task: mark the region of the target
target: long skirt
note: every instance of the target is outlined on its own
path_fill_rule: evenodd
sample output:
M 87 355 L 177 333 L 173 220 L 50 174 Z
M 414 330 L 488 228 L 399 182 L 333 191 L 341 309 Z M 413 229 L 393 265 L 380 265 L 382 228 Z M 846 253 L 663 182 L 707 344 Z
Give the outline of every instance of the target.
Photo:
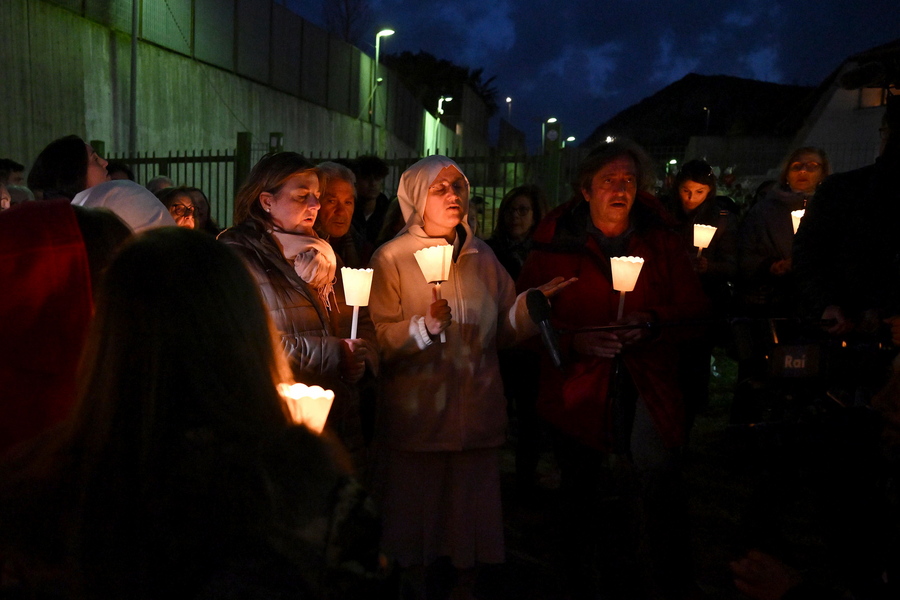
M 456 568 L 464 569 L 473 567 L 477 563 L 500 563 L 504 561 L 503 525 L 500 492 L 499 448 L 487 448 L 452 452 L 414 452 L 385 449 L 380 458 L 380 491 L 384 525 L 383 546 L 384 552 L 404 567 L 429 564 L 439 557 L 449 557 Z

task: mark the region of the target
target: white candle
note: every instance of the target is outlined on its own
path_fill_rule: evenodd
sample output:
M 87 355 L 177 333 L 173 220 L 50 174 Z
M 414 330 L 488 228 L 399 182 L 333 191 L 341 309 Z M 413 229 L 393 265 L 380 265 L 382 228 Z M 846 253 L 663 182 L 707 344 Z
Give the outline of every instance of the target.
M 414 255 L 427 283 L 435 284 L 437 294 L 437 299 L 441 299 L 440 290 L 440 284 L 448 279 L 452 258 L 453 245 L 443 244 L 442 245 L 434 246 L 421 249 L 415 252 Z M 445 332 L 441 331 L 440 338 L 441 343 L 446 343 L 446 337 Z
M 694 246 L 698 248 L 698 258 L 699 258 L 704 248 L 708 248 L 711 241 L 715 234 L 717 228 L 713 226 L 701 224 L 693 224 L 693 234 Z
M 353 313 L 351 331 L 351 339 L 357 338 L 359 306 L 367 306 L 370 293 L 373 273 L 373 269 L 353 269 L 346 267 L 342 267 L 341 272 L 343 283 L 346 304 L 353 307 Z
M 793 229 L 795 235 L 799 227 L 801 221 L 805 215 L 805 210 L 801 209 L 803 210 L 792 211 L 791 214 Z
M 301 383 L 289 384 L 278 384 L 278 391 L 286 401 L 295 423 L 302 424 L 319 435 L 324 428 L 334 397 L 333 391 L 324 389 L 319 386 L 307 386 Z
M 644 262 L 644 258 L 629 256 L 624 257 L 614 257 L 610 258 L 613 282 L 613 289 L 620 292 L 620 300 L 618 310 L 618 319 L 622 318 L 624 310 L 624 303 L 625 293 L 633 290 Z

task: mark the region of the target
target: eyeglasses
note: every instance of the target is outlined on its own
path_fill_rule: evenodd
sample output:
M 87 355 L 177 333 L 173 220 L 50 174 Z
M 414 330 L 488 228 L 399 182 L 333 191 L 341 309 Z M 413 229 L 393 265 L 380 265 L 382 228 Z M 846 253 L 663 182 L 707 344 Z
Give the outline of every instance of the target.
M 169 207 L 169 211 L 173 217 L 192 216 L 195 211 L 195 207 L 191 206 L 187 206 L 182 204 L 174 204 Z
M 811 173 L 818 172 L 822 167 L 821 163 L 813 161 L 804 163 L 798 162 L 793 163 L 789 166 L 789 170 L 793 172 L 805 171 Z
M 428 192 L 432 194 L 443 196 L 448 194 L 452 191 L 456 195 L 461 197 L 468 194 L 469 187 L 465 180 L 461 179 L 451 183 L 448 181 L 441 181 L 429 187 Z
M 520 216 L 525 216 L 532 213 L 532 208 L 528 206 L 521 206 L 519 207 L 510 208 L 509 211 L 512 215 L 513 214 Z

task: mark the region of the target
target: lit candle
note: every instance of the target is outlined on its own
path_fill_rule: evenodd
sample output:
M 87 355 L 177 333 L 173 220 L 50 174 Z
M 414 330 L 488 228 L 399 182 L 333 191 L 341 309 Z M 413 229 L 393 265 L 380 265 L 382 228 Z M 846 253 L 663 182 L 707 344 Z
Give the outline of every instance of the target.
M 791 214 L 793 229 L 795 235 L 799 227 L 801 221 L 805 215 L 805 210 L 801 209 L 801 210 L 792 211 Z
M 434 246 L 421 249 L 415 252 L 414 255 L 426 281 L 431 284 L 434 284 L 438 299 L 441 299 L 440 289 L 440 285 L 449 278 L 450 266 L 452 262 L 452 257 L 453 245 L 443 244 L 442 245 Z M 447 342 L 445 332 L 441 331 L 440 338 L 441 343 Z
M 717 228 L 713 226 L 701 224 L 693 224 L 693 232 L 694 246 L 698 248 L 697 257 L 700 258 L 703 249 L 708 248 L 711 241 L 716 232 Z
M 351 333 L 351 339 L 356 339 L 358 327 L 358 315 L 360 306 L 367 306 L 369 298 L 373 274 L 373 269 L 353 269 L 346 267 L 341 267 L 341 273 L 343 284 L 346 304 L 353 307 L 353 311 Z
M 633 290 L 644 262 L 644 258 L 629 256 L 624 257 L 614 257 L 610 258 L 613 283 L 613 289 L 620 292 L 620 300 L 618 310 L 618 319 L 622 319 L 624 308 L 624 303 L 625 293 Z
M 289 384 L 283 383 L 278 385 L 278 391 L 285 400 L 295 423 L 302 424 L 319 435 L 322 431 L 334 399 L 333 391 L 324 389 L 318 386 L 307 386 L 301 383 Z

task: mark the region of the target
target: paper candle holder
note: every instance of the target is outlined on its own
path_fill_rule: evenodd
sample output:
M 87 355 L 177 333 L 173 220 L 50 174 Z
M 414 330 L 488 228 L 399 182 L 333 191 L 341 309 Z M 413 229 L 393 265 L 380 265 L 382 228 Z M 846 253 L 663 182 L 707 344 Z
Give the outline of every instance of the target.
M 354 269 L 346 267 L 341 267 L 341 273 L 343 284 L 345 300 L 347 305 L 356 307 L 368 305 L 373 274 L 373 269 Z
M 440 299 L 440 284 L 449 278 L 450 267 L 452 263 L 452 259 L 453 245 L 444 244 L 440 245 L 424 248 L 413 253 L 427 283 L 435 284 L 438 299 Z M 442 331 L 440 335 L 441 344 L 446 342 L 446 334 Z
M 698 259 L 704 248 L 708 248 L 716 232 L 717 227 L 703 224 L 693 224 L 693 245 L 698 248 Z
M 618 311 L 618 319 L 621 320 L 624 312 L 624 307 L 625 293 L 633 290 L 644 262 L 644 258 L 629 256 L 623 257 L 611 257 L 610 261 L 613 281 L 613 288 L 620 292 Z
M 334 392 L 317 386 L 307 386 L 301 383 L 289 384 L 282 384 L 278 385 L 278 390 L 287 403 L 294 421 L 302 424 L 319 435 L 323 430 L 334 399 Z
M 443 282 L 448 279 L 452 259 L 453 245 L 443 244 L 420 249 L 414 253 L 417 262 L 425 278 L 426 282 L 434 284 Z
M 614 291 L 627 292 L 633 291 L 637 280 L 644 262 L 644 258 L 629 256 L 622 257 L 611 257 L 611 265 Z
M 792 211 L 791 214 L 793 229 L 795 235 L 799 227 L 801 221 L 805 215 L 805 208 L 800 210 Z

